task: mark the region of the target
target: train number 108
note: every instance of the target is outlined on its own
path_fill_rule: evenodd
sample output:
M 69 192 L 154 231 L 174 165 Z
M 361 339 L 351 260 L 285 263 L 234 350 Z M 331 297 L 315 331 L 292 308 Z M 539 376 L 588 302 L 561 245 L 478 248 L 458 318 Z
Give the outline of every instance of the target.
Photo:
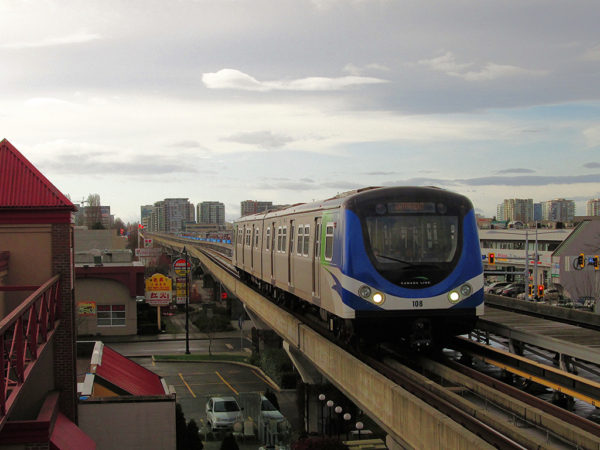
M 414 300 L 412 301 L 412 305 L 414 308 L 418 308 L 423 307 L 423 300 Z

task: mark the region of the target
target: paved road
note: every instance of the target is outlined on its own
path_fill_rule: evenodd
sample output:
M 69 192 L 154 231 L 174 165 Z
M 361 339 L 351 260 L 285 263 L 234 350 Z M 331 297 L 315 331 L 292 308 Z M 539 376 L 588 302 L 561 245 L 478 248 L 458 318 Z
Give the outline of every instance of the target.
M 162 340 L 160 341 L 118 342 L 113 343 L 107 342 L 106 344 L 118 352 L 128 357 L 135 356 L 144 356 L 174 354 L 185 354 L 186 346 L 185 340 Z M 208 339 L 190 339 L 189 344 L 190 353 L 195 354 L 208 354 L 208 348 L 210 343 L 212 353 L 243 352 L 250 354 L 250 342 L 236 338 L 222 338 L 218 339 L 213 339 L 211 344 Z

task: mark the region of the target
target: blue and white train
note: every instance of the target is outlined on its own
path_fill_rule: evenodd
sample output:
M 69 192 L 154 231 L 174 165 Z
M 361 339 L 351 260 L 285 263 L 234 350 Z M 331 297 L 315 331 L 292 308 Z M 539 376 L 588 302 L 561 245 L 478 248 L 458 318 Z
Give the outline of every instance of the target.
M 387 188 L 366 188 L 342 194 L 326 200 L 243 217 L 235 222 L 233 262 L 242 278 L 253 283 L 277 301 L 314 309 L 340 339 L 347 341 L 357 337 L 371 341 L 404 343 L 415 349 L 441 346 L 448 337 L 466 333 L 473 328 L 477 317 L 483 313 L 483 270 L 475 214 L 470 200 L 459 194 L 433 187 L 391 187 Z

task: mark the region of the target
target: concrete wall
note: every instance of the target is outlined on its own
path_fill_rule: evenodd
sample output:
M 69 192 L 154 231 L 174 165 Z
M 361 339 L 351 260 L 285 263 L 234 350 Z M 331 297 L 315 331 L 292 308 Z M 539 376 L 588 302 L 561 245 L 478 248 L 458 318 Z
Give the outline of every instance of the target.
M 54 362 L 53 356 L 54 352 L 54 339 L 48 342 L 46 347 L 36 363 L 21 391 L 20 396 L 13 409 L 9 418 L 11 420 L 35 420 L 38 414 L 48 392 L 54 389 L 55 383 L 53 366 Z
M 176 448 L 175 401 L 169 401 L 85 401 L 79 403 L 79 427 L 95 441 L 98 450 L 129 449 L 172 449 Z M 126 428 L 123 424 L 127 424 Z
M 79 252 L 94 249 L 104 250 L 125 249 L 127 242 L 127 238 L 116 235 L 116 230 L 89 230 L 85 228 L 76 227 L 75 230 L 75 251 Z
M 137 334 L 137 307 L 135 298 L 131 298 L 128 287 L 117 281 L 108 279 L 104 279 L 84 278 L 86 279 L 76 279 L 75 284 L 75 306 L 79 302 L 95 301 L 97 305 L 106 305 L 125 304 L 125 326 L 97 326 L 97 316 L 81 316 L 76 310 L 77 335 L 133 335 Z
M 1 224 L 0 229 L 0 250 L 10 251 L 10 255 L 8 275 L 5 280 L 5 285 L 40 285 L 49 280 L 52 276 L 52 226 L 48 224 L 40 224 L 17 225 Z M 29 291 L 21 292 L 5 292 L 3 301 L 0 301 L 0 318 L 4 317 L 30 295 Z

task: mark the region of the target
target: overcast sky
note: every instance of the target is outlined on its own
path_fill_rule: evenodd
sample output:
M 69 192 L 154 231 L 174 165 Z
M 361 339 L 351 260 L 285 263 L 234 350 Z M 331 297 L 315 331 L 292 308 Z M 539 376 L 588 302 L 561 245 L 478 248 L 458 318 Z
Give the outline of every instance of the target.
M 600 4 L 597 0 L 431 0 L 173 0 L 115 1 L 1 0 L 0 5 L 0 138 L 7 138 L 63 192 L 76 202 L 96 192 L 112 213 L 126 221 L 139 221 L 140 206 L 173 197 L 185 197 L 195 204 L 202 201 L 223 201 L 229 221 L 237 217 L 242 199 L 263 200 L 277 204 L 310 201 L 355 188 L 376 185 L 437 185 L 469 196 L 478 212 L 492 217 L 503 198 L 532 198 L 536 202 L 562 197 L 576 201 L 578 215 L 585 215 L 585 202 L 600 195 Z

